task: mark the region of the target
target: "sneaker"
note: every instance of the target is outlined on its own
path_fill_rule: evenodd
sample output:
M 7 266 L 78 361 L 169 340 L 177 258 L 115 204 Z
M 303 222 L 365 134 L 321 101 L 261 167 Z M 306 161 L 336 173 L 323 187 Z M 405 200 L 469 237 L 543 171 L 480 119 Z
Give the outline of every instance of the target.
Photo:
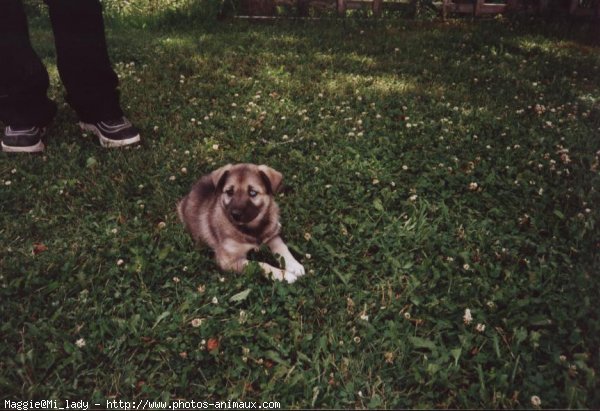
M 17 153 L 15 152 L 33 153 L 42 152 L 45 147 L 41 139 L 45 132 L 45 128 L 33 126 L 34 127 L 21 127 L 7 126 L 5 129 L 1 144 L 2 151 Z
M 99 139 L 101 145 L 106 148 L 122 147 L 140 142 L 140 136 L 138 131 L 127 118 L 122 117 L 118 119 L 102 121 L 95 123 L 88 123 L 80 122 L 79 124 L 82 130 L 93 132 Z

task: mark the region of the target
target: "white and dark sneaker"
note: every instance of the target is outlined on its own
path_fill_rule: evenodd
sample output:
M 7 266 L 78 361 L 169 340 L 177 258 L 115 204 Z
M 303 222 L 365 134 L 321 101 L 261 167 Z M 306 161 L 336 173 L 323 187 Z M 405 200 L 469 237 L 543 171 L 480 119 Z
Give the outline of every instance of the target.
M 137 143 L 141 140 L 139 132 L 126 117 L 122 117 L 118 119 L 102 121 L 95 123 L 88 123 L 80 122 L 79 124 L 82 130 L 91 131 L 98 137 L 101 145 L 106 148 L 111 148 L 122 147 Z
M 45 132 L 45 128 L 36 126 L 28 127 L 23 127 L 7 126 L 5 128 L 1 143 L 2 151 L 16 153 L 38 153 L 43 151 L 45 147 L 41 139 Z

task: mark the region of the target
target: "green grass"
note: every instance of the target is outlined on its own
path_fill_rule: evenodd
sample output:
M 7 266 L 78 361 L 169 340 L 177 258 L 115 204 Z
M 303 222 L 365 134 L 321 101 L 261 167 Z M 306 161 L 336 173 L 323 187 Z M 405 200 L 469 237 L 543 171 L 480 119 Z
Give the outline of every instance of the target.
M 598 315 L 599 265 L 600 48 L 586 44 L 585 32 L 574 25 L 495 20 L 453 22 L 365 21 L 253 24 L 237 21 L 214 24 L 156 24 L 140 29 L 112 19 L 107 26 L 110 54 L 121 79 L 123 108 L 143 132 L 143 146 L 127 150 L 106 151 L 90 136 L 81 136 L 72 110 L 64 104 L 48 25 L 37 18 L 31 26 L 35 46 L 51 71 L 51 93 L 61 106 L 49 132 L 44 156 L 0 155 L 0 399 L 123 400 L 157 399 L 279 401 L 283 407 L 531 408 L 531 396 L 539 396 L 542 408 L 599 408 L 600 322 Z M 283 172 L 288 189 L 279 197 L 285 238 L 310 274 L 292 285 L 269 282 L 253 269 L 242 275 L 219 272 L 208 248 L 196 249 L 176 219 L 175 205 L 198 177 L 228 162 L 266 163 Z M 472 324 L 462 322 L 466 308 L 472 310 Z M 217 338 L 218 350 L 206 349 Z

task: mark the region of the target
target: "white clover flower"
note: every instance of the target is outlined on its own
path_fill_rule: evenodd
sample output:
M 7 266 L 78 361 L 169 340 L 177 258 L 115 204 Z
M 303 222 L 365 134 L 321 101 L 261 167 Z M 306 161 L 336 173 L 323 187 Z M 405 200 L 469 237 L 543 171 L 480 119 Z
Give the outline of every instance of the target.
M 159 222 L 157 226 L 159 230 L 160 229 L 164 229 L 166 227 L 166 223 L 161 221 L 162 222 Z
M 411 195 L 409 198 L 409 199 L 411 202 L 415 202 L 417 200 L 418 196 L 415 194 L 416 195 Z
M 211 304 L 218 304 L 219 302 L 217 297 L 213 297 L 211 302 L 213 303 Z
M 84 338 L 79 338 L 75 343 L 75 344 L 78 348 L 82 348 L 86 346 L 86 342 Z
M 394 353 L 392 352 L 387 352 L 384 354 L 385 362 L 389 364 L 393 364 L 394 360 Z
M 471 182 L 468 187 L 470 191 L 475 191 L 477 190 L 479 186 L 478 187 L 478 183 L 474 182 Z
M 176 284 L 180 282 L 180 278 L 176 276 L 175 275 L 172 279 L 175 284 L 176 282 Z
M 483 333 L 485 330 L 486 326 L 484 324 L 478 323 L 476 326 L 476 331 L 480 333 Z
M 248 317 L 248 315 L 246 311 L 242 310 L 240 310 L 239 316 L 239 320 L 240 324 L 242 324 L 246 322 Z
M 216 151 L 219 150 L 219 146 L 218 144 L 214 144 L 212 147 L 212 149 Z
M 203 320 L 199 318 L 194 318 L 191 322 L 191 326 L 195 328 L 197 328 L 201 326 L 203 322 Z
M 116 264 L 118 265 L 116 266 L 122 266 L 124 264 L 124 260 L 122 259 L 118 259 Z
M 538 407 L 541 405 L 541 400 L 539 396 L 535 395 L 531 397 L 531 402 L 532 406 L 537 408 Z
M 369 321 L 369 316 L 365 313 L 364 312 L 360 315 L 360 319 L 367 322 Z
M 469 308 L 466 308 L 463 317 L 463 322 L 467 325 L 469 325 L 472 321 L 473 320 L 471 312 Z

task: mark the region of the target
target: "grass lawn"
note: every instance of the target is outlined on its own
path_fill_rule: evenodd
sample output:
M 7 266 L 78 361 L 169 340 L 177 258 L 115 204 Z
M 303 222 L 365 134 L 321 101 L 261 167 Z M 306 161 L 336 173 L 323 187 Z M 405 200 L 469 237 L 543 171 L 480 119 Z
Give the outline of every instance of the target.
M 52 95 L 59 103 L 59 114 L 49 129 L 46 153 L 37 156 L 0 154 L 0 398 L 4 400 L 46 399 L 95 401 L 156 399 L 278 401 L 282 407 L 531 408 L 533 395 L 540 398 L 542 408 L 600 408 L 600 323 L 598 301 L 600 286 L 600 48 L 589 43 L 578 24 L 496 20 L 436 22 L 405 21 L 337 21 L 253 23 L 241 21 L 154 24 L 144 27 L 111 20 L 106 25 L 111 58 L 121 79 L 123 109 L 144 134 L 141 147 L 109 151 L 79 131 L 73 111 L 66 105 L 56 69 L 52 35 L 45 19 L 32 19 L 33 43 L 50 70 Z M 196 249 L 176 218 L 175 205 L 197 178 L 228 162 L 267 163 L 283 173 L 287 187 L 279 198 L 285 239 L 309 273 L 293 285 L 270 282 L 251 267 L 243 276 L 219 271 L 208 248 Z

